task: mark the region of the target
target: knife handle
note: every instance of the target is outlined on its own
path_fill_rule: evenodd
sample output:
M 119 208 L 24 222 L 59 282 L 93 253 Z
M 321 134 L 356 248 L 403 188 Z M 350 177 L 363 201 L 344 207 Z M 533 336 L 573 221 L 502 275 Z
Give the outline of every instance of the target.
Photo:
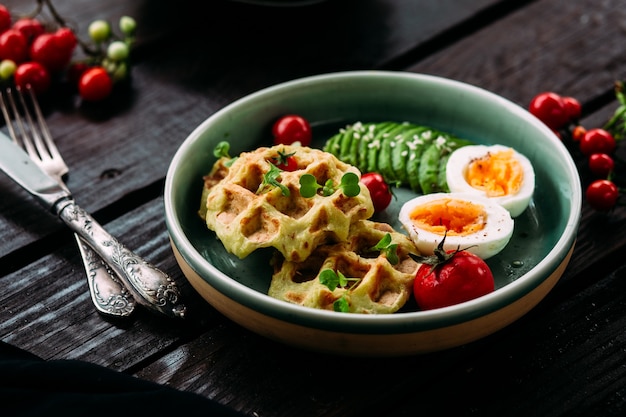
M 68 199 L 57 205 L 56 209 L 60 218 L 92 248 L 120 277 L 138 303 L 156 312 L 162 313 L 168 316 L 181 318 L 185 316 L 186 308 L 180 301 L 181 296 L 177 285 L 169 276 L 128 249 L 107 232 L 91 215 L 81 208 L 73 200 Z

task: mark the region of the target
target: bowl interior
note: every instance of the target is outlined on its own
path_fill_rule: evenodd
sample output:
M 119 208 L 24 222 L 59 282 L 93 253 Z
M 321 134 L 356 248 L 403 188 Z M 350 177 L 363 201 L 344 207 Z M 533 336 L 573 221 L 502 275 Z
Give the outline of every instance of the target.
M 253 94 L 226 107 L 209 118 L 188 137 L 174 157 L 167 176 L 165 193 L 166 219 L 172 240 L 188 264 L 213 287 L 241 303 L 269 314 L 324 327 L 338 329 L 347 324 L 365 331 L 392 331 L 405 328 L 409 320 L 411 327 L 432 328 L 477 317 L 502 307 L 526 294 L 542 282 L 562 261 L 573 244 L 579 217 L 581 193 L 576 170 L 567 151 L 550 130 L 520 107 L 498 96 L 469 85 L 437 77 L 407 73 L 366 71 L 323 75 L 285 83 Z M 203 175 L 209 172 L 215 160 L 211 151 L 220 140 L 230 141 L 232 155 L 258 147 L 271 145 L 271 125 L 277 118 L 288 113 L 300 114 L 311 122 L 314 134 L 314 146 L 320 146 L 341 127 L 355 122 L 406 121 L 431 126 L 483 144 L 501 144 L 513 147 L 531 160 L 536 174 L 536 189 L 530 207 L 516 219 L 514 235 L 505 250 L 488 261 L 496 280 L 496 292 L 467 303 L 428 312 L 419 312 L 410 304 L 400 312 L 386 317 L 376 316 L 343 315 L 295 306 L 267 297 L 272 270 L 268 262 L 269 250 L 258 251 L 242 260 L 226 252 L 221 243 L 197 215 Z M 402 231 L 397 215 L 403 203 L 416 195 L 408 189 L 395 189 L 396 198 L 384 213 L 375 215 L 374 220 L 387 222 Z

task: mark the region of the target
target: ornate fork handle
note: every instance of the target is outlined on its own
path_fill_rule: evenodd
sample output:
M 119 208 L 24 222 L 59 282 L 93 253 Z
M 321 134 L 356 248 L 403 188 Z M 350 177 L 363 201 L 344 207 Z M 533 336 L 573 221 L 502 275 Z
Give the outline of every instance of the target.
M 137 302 L 154 311 L 173 317 L 185 317 L 186 307 L 180 301 L 181 295 L 175 282 L 166 274 L 126 248 L 112 236 L 89 214 L 70 199 L 66 199 L 57 204 L 56 209 L 58 215 L 73 231 L 81 236 L 85 242 L 109 264 L 125 283 L 127 288 L 133 295 Z

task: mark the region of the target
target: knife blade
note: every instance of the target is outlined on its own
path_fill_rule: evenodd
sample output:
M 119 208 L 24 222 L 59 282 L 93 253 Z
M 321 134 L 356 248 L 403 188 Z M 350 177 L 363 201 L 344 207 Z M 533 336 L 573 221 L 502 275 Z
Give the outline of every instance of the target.
M 76 204 L 70 192 L 66 190 L 53 178 L 49 176 L 33 162 L 27 153 L 0 131 L 0 168 L 15 182 L 36 198 L 40 204 L 58 216 L 68 227 L 81 236 L 84 240 L 121 278 L 138 303 L 153 311 L 172 317 L 185 317 L 186 307 L 181 301 L 180 291 L 172 278 L 128 249 L 107 232 L 93 217 Z

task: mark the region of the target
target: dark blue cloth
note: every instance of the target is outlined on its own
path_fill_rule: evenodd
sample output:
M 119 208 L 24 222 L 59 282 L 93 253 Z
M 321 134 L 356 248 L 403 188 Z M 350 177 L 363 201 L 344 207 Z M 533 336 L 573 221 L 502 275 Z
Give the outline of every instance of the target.
M 241 417 L 241 415 L 215 402 L 196 394 L 181 391 L 83 361 L 75 360 L 44 360 L 34 355 L 0 341 L 0 415 L 4 417 L 14 416 L 18 417 L 57 415 L 66 417 L 79 416 L 97 416 L 128 415 L 138 412 L 146 416 L 168 416 Z

